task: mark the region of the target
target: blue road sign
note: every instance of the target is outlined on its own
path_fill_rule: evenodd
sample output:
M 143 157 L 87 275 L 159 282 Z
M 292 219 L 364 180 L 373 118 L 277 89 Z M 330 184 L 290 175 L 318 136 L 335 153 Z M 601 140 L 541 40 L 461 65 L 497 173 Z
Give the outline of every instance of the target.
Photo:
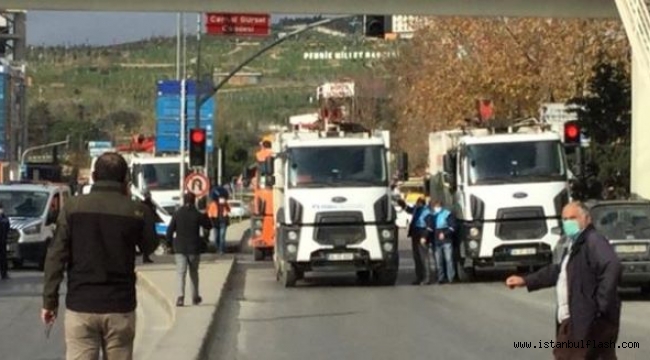
M 176 80 L 162 80 L 157 82 L 156 117 L 156 143 L 155 145 L 157 153 L 166 152 L 178 153 L 180 149 L 180 139 L 181 99 L 181 82 Z M 214 148 L 213 120 L 215 115 L 216 107 L 215 99 L 211 98 L 201 106 L 199 117 L 199 124 L 201 128 L 205 128 L 207 137 L 206 142 L 207 151 L 212 152 Z M 196 114 L 196 84 L 192 81 L 187 81 L 186 84 L 186 134 L 187 138 L 185 143 L 189 144 L 189 129 L 193 128 L 195 124 Z M 204 84 L 205 92 L 211 88 L 211 84 Z

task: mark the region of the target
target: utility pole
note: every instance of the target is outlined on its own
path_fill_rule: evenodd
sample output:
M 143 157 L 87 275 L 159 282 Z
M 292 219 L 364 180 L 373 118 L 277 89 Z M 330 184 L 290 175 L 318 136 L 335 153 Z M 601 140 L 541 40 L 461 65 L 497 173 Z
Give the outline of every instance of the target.
M 202 93 L 200 84 L 201 80 L 201 42 L 202 20 L 202 13 L 198 13 L 197 20 L 197 31 L 196 35 L 197 45 L 196 70 L 195 91 L 196 95 L 195 100 L 195 122 L 194 127 L 199 129 L 200 125 L 200 109 L 201 101 L 200 103 Z
M 176 79 L 180 81 L 181 75 L 181 42 L 182 26 L 181 28 L 182 20 L 182 13 L 177 13 L 177 17 L 176 42 Z

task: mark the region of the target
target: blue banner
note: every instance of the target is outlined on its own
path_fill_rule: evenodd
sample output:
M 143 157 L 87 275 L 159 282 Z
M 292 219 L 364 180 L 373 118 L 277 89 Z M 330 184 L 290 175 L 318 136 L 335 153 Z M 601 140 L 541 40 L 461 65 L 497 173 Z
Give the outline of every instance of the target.
M 181 96 L 181 82 L 177 80 L 162 80 L 157 82 L 156 115 L 156 152 L 161 153 L 165 152 L 176 153 L 180 152 L 180 142 Z M 213 131 L 213 124 L 216 108 L 215 98 L 211 98 L 201 106 L 199 117 L 199 123 L 200 127 L 206 129 L 207 136 L 206 145 L 207 150 L 210 154 L 214 148 L 214 141 L 215 135 Z M 195 124 L 196 114 L 196 83 L 192 81 L 186 81 L 186 135 L 187 136 L 185 149 L 187 150 L 187 145 L 189 141 L 189 129 L 193 128 Z M 211 89 L 211 84 L 203 84 L 203 94 L 208 93 Z

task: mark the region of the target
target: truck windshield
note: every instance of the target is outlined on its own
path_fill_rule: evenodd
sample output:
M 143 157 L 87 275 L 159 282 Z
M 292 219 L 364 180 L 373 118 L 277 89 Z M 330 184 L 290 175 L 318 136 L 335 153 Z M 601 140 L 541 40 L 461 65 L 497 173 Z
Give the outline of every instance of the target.
M 382 145 L 375 146 L 339 146 L 317 147 L 300 147 L 289 150 L 289 186 L 296 188 L 321 187 L 347 187 L 370 186 L 387 186 L 388 182 L 385 149 Z
M 5 215 L 9 217 L 40 217 L 45 212 L 50 193 L 43 191 L 24 191 L 0 191 L 0 202 L 2 203 Z
M 560 141 L 532 141 L 530 142 L 496 143 L 469 145 L 467 151 L 469 178 L 470 184 L 478 185 L 483 184 L 497 184 L 505 182 L 518 182 L 565 181 L 567 176 L 562 147 Z
M 141 164 L 141 167 L 146 185 L 149 190 L 176 190 L 179 188 L 180 180 L 180 168 L 179 163 L 158 163 L 154 164 Z M 186 167 L 186 174 L 190 173 Z

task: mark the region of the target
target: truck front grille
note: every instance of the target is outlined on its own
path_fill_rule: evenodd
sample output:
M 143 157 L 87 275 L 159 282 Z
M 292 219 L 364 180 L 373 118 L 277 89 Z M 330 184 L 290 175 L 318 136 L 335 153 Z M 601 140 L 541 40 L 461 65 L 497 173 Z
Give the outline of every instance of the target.
M 513 208 L 506 208 L 498 210 L 497 214 L 496 235 L 500 239 L 505 241 L 512 240 L 542 239 L 547 234 L 548 230 L 543 208 L 541 207 L 515 207 Z
M 336 247 L 361 243 L 366 237 L 362 212 L 323 212 L 316 215 L 316 227 L 314 236 L 316 242 L 325 245 L 332 245 Z

